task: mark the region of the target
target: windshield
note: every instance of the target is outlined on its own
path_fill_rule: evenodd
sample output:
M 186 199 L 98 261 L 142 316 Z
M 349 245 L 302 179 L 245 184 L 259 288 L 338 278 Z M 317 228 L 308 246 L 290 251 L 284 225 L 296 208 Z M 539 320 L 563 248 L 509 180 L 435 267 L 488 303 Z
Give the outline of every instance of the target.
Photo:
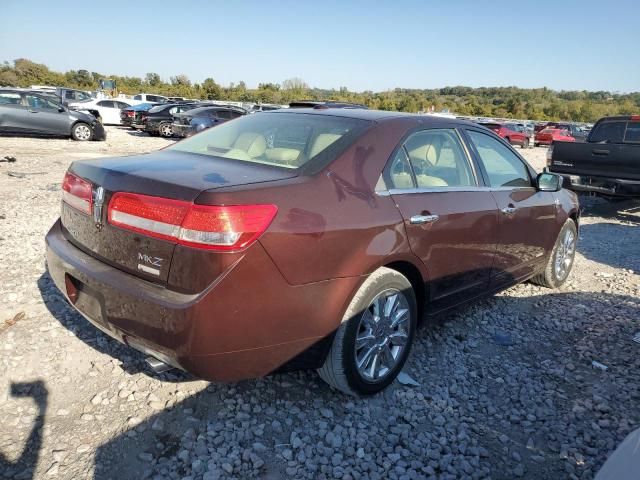
M 371 123 L 363 120 L 323 115 L 280 113 L 262 113 L 242 117 L 217 126 L 195 136 L 177 143 L 169 148 L 181 151 L 208 155 L 243 161 L 266 164 L 293 169 L 298 168 L 324 153 L 335 156 Z

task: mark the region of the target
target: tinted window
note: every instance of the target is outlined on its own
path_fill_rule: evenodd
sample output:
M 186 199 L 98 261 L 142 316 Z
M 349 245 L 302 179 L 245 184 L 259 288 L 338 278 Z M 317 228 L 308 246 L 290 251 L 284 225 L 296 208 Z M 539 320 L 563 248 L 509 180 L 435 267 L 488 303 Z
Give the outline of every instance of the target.
M 590 141 L 593 142 L 599 142 L 622 143 L 626 124 L 626 122 L 620 121 L 614 121 L 610 122 L 602 122 L 595 126 L 593 132 L 592 130 Z
M 405 189 L 415 188 L 410 163 L 404 147 L 397 150 L 397 152 L 389 167 L 389 175 L 388 173 L 390 188 Z
M 20 95 L 16 93 L 6 92 L 0 92 L 0 105 L 19 105 L 20 103 L 20 99 L 21 99 Z
M 122 102 L 114 102 L 117 106 L 117 108 L 121 109 L 125 108 L 128 108 L 130 105 L 126 103 Z
M 73 91 L 67 90 L 65 93 L 65 98 L 71 100 L 75 100 L 75 96 Z
M 231 118 L 237 118 L 244 115 L 240 112 L 236 111 L 232 111 L 230 112 Z
M 452 130 L 442 130 L 438 129 L 419 132 L 411 136 L 405 143 L 405 147 L 415 174 L 418 188 L 425 188 L 455 186 L 470 186 L 475 184 L 469 163 L 456 133 Z
M 230 111 L 226 110 L 219 110 L 216 112 L 216 116 L 219 118 L 224 119 L 230 119 L 231 117 L 231 115 Z
M 102 100 L 104 101 L 99 101 L 97 104 L 98 106 L 110 108 L 114 108 L 114 102 L 112 101 Z
M 628 122 L 624 141 L 627 142 L 640 143 L 640 122 Z
M 142 95 L 137 95 L 133 97 L 135 101 L 136 100 L 142 100 Z
M 223 123 L 200 134 L 177 143 L 169 148 L 181 151 L 221 157 L 235 160 L 267 164 L 288 168 L 296 168 L 318 157 L 329 161 L 340 151 L 348 146 L 358 134 L 368 126 L 370 122 L 354 119 L 315 115 L 283 113 L 264 114 L 245 116 L 234 121 Z
M 527 187 L 531 186 L 531 182 L 527 168 L 517 155 L 501 142 L 490 136 L 479 132 L 469 130 L 468 132 L 472 142 L 476 149 L 487 173 L 491 187 Z
M 50 101 L 38 96 L 26 94 L 24 97 L 26 103 L 30 108 L 43 109 L 53 109 L 57 110 L 59 106 Z

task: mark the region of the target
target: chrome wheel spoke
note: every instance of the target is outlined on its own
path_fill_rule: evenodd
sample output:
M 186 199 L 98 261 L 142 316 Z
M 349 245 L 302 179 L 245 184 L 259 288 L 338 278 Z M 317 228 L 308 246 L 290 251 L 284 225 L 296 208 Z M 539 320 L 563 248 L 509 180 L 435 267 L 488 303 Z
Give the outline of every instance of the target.
M 393 354 L 391 350 L 391 346 L 389 343 L 383 348 L 382 353 L 387 368 L 391 369 L 395 365 L 396 359 Z
M 380 366 L 380 354 L 381 353 L 377 352 L 373 355 L 372 359 L 371 364 L 369 371 L 370 376 L 373 380 L 377 380 L 379 376 Z
M 373 356 L 376 352 L 376 348 L 377 347 L 373 346 L 366 351 L 362 357 L 358 362 L 358 369 L 362 370 L 363 369 L 367 369 L 369 366 L 373 357 Z
M 395 329 L 402 324 L 403 324 L 407 321 L 409 317 L 408 313 L 409 313 L 408 309 L 398 309 L 395 314 L 390 326 L 391 329 Z
M 393 345 L 400 346 L 402 347 L 406 345 L 408 339 L 408 335 L 403 331 L 399 331 L 394 333 L 389 336 L 389 340 Z
M 356 341 L 356 350 L 359 350 L 363 348 L 371 345 L 373 341 L 375 341 L 376 337 L 370 332 L 372 331 L 367 331 L 357 336 Z

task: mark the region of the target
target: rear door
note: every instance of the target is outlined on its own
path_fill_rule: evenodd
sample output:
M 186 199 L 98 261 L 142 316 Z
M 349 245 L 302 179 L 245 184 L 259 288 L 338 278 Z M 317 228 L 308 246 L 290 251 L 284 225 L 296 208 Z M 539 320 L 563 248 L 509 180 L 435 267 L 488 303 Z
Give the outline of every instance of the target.
M 398 147 L 385 173 L 385 181 L 390 189 L 390 193 L 404 218 L 406 230 L 413 253 L 421 258 L 429 273 L 429 294 L 432 307 L 437 310 L 483 293 L 488 287 L 491 270 L 497 244 L 497 206 L 491 192 L 478 183 L 478 177 L 457 131 L 452 127 L 417 131 Z
M 490 135 L 468 127 L 466 132 L 470 145 L 499 209 L 499 241 L 492 274 L 492 286 L 498 287 L 504 284 L 511 284 L 535 273 L 546 259 L 546 253 L 555 240 L 557 207 L 554 194 L 550 192 L 541 192 L 537 190 L 529 168 L 517 153 L 501 141 Z
M 103 124 L 118 124 L 120 121 L 120 110 L 118 107 L 117 102 L 109 100 L 102 100 L 97 102 L 102 120 Z
M 4 91 L 6 92 L 0 92 L 0 131 L 18 131 L 24 128 L 22 124 L 24 120 L 22 120 L 28 116 L 27 108 L 22 105 L 22 98 L 20 93 Z

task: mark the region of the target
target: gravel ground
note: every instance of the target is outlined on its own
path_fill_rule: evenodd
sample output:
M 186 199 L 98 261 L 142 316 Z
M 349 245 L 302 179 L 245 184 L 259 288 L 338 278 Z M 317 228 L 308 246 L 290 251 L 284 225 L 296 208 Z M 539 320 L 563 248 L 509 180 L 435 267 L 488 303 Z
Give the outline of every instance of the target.
M 124 479 L 311 478 L 374 479 L 455 478 L 534 479 L 592 478 L 614 447 L 640 423 L 640 344 L 632 342 L 640 317 L 640 202 L 610 203 L 585 198 L 579 250 L 571 279 L 559 292 L 525 284 L 421 327 L 405 371 L 420 384 L 413 387 L 396 383 L 380 395 L 356 400 L 330 390 L 313 371 L 285 374 L 229 385 L 211 384 L 180 373 L 151 374 L 144 366 L 142 355 L 105 337 L 68 306 L 45 272 L 43 236 L 58 215 L 62 174 L 73 159 L 136 153 L 160 148 L 169 142 L 109 126 L 107 142 L 83 143 L 54 139 L 0 137 L 0 157 L 15 155 L 17 163 L 0 163 L 0 455 L 0 475 L 5 478 Z M 545 148 L 522 151 L 539 170 L 543 166 Z M 592 360 L 606 365 L 606 371 L 592 366 Z

